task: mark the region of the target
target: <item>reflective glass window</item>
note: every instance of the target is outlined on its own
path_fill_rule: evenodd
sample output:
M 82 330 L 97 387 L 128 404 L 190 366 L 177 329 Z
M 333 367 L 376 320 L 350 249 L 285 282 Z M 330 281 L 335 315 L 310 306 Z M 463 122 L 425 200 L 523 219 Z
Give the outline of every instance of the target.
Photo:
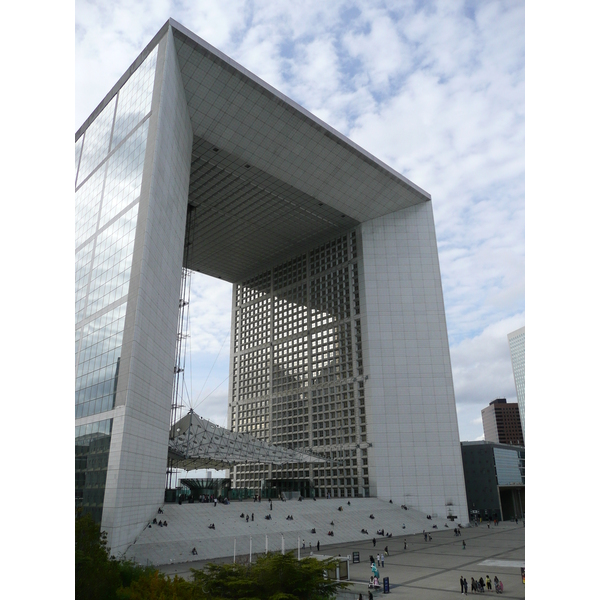
M 80 249 L 76 254 L 75 279 L 75 298 L 76 304 L 75 308 L 76 318 L 76 323 L 80 321 L 84 315 L 85 303 L 87 288 L 92 261 L 94 244 L 92 240 Z
M 112 409 L 114 405 L 118 380 L 122 340 L 126 310 L 126 302 L 114 309 L 89 322 L 82 330 L 79 351 L 79 357 L 76 374 L 76 418 L 87 416 Z
M 119 91 L 112 142 L 111 148 L 115 148 L 133 129 L 150 112 L 158 47 L 154 49 Z
M 146 120 L 119 148 L 110 158 L 108 162 L 102 208 L 102 212 L 99 225 L 100 228 L 140 195 L 142 176 L 149 120 Z
M 75 146 L 75 178 L 77 178 L 77 174 L 82 147 L 83 141 L 83 136 L 82 136 L 76 141 Z
M 77 184 L 80 185 L 108 154 L 116 101 L 114 97 L 109 103 L 89 126 L 85 132 L 83 142 L 82 152 L 77 180 Z
M 101 522 L 112 429 L 113 419 L 105 420 L 76 427 L 75 434 L 75 502 L 76 508 L 80 508 L 84 514 L 89 512 L 97 523 Z
M 75 198 L 75 247 L 77 247 L 97 232 L 98 220 L 106 169 L 102 168 L 97 171 L 76 191 Z
M 117 385 L 139 201 L 155 73 L 157 49 L 155 48 L 76 142 L 76 158 L 79 162 L 75 197 L 76 243 L 75 293 L 76 327 L 76 418 L 83 417 L 110 410 L 114 407 Z
M 498 485 L 525 484 L 524 461 L 524 456 L 521 461 L 518 450 L 494 448 L 494 453 Z
M 130 210 L 125 213 L 98 235 L 97 239 L 88 295 L 86 315 L 89 316 L 128 294 L 130 270 L 133 256 L 138 207 L 137 202 Z

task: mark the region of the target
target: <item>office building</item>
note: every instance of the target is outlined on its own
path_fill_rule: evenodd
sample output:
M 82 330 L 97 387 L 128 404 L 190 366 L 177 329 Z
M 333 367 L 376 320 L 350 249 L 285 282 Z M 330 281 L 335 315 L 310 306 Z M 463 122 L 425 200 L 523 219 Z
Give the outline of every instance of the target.
M 76 133 L 76 501 L 100 520 L 115 553 L 129 546 L 164 499 L 182 267 L 233 282 L 229 428 L 238 438 L 247 434 L 294 452 L 309 450 L 332 462 L 283 466 L 245 465 L 232 468 L 233 487 L 291 486 L 301 480 L 304 492 L 342 497 L 373 496 L 427 512 L 467 519 L 467 507 L 431 197 L 427 193 L 176 22 L 168 21 Z M 189 423 L 199 437 L 204 424 L 190 414 Z
M 482 410 L 482 418 L 485 441 L 506 444 L 524 445 L 524 443 L 519 413 L 519 408 L 517 403 L 509 403 L 504 399 L 497 399 L 490 402 L 489 406 Z
M 508 334 L 508 341 L 510 350 L 511 360 L 516 391 L 522 430 L 523 434 L 523 440 L 525 440 L 525 326 L 513 332 Z
M 461 442 L 467 497 L 471 520 L 510 520 L 516 518 L 523 518 L 525 514 L 525 448 L 521 446 L 511 446 L 485 441 Z

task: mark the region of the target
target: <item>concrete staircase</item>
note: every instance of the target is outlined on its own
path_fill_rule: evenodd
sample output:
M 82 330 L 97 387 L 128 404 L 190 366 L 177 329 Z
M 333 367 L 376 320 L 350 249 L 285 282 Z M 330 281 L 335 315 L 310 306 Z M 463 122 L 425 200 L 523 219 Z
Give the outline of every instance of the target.
M 274 500 L 270 511 L 268 500 L 235 502 L 228 505 L 207 503 L 181 504 L 164 504 L 164 514 L 156 515 L 157 521 L 167 521 L 168 527 L 148 526 L 124 555 L 141 564 L 160 565 L 234 556 L 234 542 L 236 556 L 249 555 L 252 538 L 252 555 L 265 553 L 267 535 L 269 551 L 281 551 L 283 537 L 285 551 L 297 549 L 299 538 L 301 546 L 304 539 L 306 551 L 311 544 L 315 553 L 318 540 L 323 554 L 328 544 L 377 539 L 377 550 L 385 548 L 385 537 L 375 535 L 379 528 L 396 536 L 430 531 L 452 528 L 457 525 L 442 517 L 427 519 L 425 514 L 412 509 L 404 510 L 398 505 L 374 498 L 368 499 L 349 499 L 292 500 L 285 502 Z M 242 519 L 240 513 L 254 514 L 254 521 Z M 207 528 L 212 523 L 216 524 L 214 530 Z M 190 553 L 195 546 L 198 556 Z M 333 537 L 326 535 L 331 529 L 334 533 Z M 286 520 L 287 515 L 292 515 L 294 520 Z M 368 535 L 361 533 L 361 529 L 368 530 Z M 271 520 L 264 519 L 271 514 Z M 316 534 L 310 533 L 314 527 Z

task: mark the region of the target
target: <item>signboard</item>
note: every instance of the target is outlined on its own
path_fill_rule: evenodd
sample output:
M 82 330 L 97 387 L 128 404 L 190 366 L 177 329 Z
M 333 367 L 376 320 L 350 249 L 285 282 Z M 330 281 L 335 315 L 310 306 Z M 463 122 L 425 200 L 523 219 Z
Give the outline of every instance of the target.
M 360 563 L 360 553 L 358 552 L 353 552 L 352 555 L 352 562 L 355 563 Z
M 389 592 L 389 577 L 384 577 L 383 580 L 383 588 L 384 594 L 388 594 Z

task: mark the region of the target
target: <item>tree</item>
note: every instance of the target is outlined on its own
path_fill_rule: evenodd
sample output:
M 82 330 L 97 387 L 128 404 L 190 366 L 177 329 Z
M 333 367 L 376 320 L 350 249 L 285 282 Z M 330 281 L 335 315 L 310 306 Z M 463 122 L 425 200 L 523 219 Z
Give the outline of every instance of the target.
M 77 600 L 114 600 L 116 590 L 121 584 L 118 563 L 110 559 L 106 543 L 106 534 L 100 532 L 100 526 L 94 522 L 90 514 L 76 514 L 75 531 L 75 596 Z
M 195 585 L 176 576 L 172 579 L 157 571 L 152 572 L 147 572 L 131 583 L 129 587 L 120 588 L 118 591 L 118 600 L 203 600 L 208 597 L 203 594 Z
M 80 511 L 76 513 L 75 532 L 75 582 L 76 600 L 114 600 L 118 597 L 127 598 L 127 590 L 131 584 L 143 577 L 150 578 L 157 570 L 152 567 L 143 567 L 129 560 L 118 560 L 110 556 L 106 540 L 106 533 L 101 531 L 90 515 Z
M 345 588 L 349 584 L 324 578 L 324 571 L 335 571 L 336 560 L 321 561 L 314 558 L 308 558 L 298 561 L 292 553 L 285 554 L 271 553 L 257 558 L 256 564 L 250 565 L 229 564 L 221 565 L 209 564 L 204 571 L 192 569 L 195 583 L 208 598 L 228 600 L 328 600 L 335 598 L 337 590 Z

